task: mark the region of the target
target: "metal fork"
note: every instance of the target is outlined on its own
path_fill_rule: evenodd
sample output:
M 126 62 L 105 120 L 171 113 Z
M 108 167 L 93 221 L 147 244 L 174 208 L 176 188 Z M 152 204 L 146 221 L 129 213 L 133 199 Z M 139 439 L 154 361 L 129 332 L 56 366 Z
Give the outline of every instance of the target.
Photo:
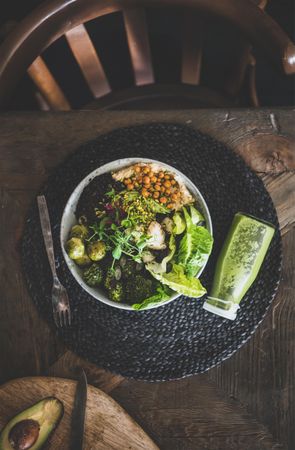
M 42 232 L 49 262 L 53 277 L 52 298 L 53 315 L 56 326 L 67 326 L 71 324 L 71 317 L 70 304 L 67 292 L 65 288 L 61 283 L 57 275 L 55 263 L 54 251 L 49 213 L 46 200 L 44 195 L 42 195 L 37 197 Z

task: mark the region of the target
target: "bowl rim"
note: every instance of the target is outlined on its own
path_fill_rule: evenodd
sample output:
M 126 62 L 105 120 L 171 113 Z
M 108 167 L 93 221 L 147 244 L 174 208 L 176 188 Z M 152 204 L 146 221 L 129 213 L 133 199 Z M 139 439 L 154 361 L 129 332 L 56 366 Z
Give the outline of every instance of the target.
M 68 268 L 71 274 L 82 288 L 95 299 L 103 303 L 115 308 L 132 311 L 142 312 L 156 308 L 167 304 L 181 296 L 182 294 L 176 293 L 168 299 L 164 301 L 141 310 L 134 310 L 131 305 L 118 303 L 111 300 L 106 297 L 102 297 L 97 289 L 92 288 L 85 283 L 79 273 L 72 269 L 81 270 L 76 265 L 69 257 L 65 250 L 65 242 L 64 235 L 66 226 L 65 222 L 73 208 L 73 204 L 77 204 L 82 193 L 86 186 L 96 177 L 106 173 L 110 173 L 140 162 L 145 163 L 153 163 L 158 164 L 182 178 L 185 185 L 196 199 L 201 205 L 202 211 L 206 216 L 206 227 L 213 238 L 213 227 L 210 212 L 206 202 L 203 196 L 195 184 L 184 174 L 179 170 L 168 164 L 158 160 L 147 158 L 131 157 L 114 160 L 96 168 L 81 180 L 72 192 L 67 201 L 62 214 L 60 230 L 59 236 L 62 253 Z M 202 274 L 207 264 L 208 259 L 198 273 L 198 277 Z

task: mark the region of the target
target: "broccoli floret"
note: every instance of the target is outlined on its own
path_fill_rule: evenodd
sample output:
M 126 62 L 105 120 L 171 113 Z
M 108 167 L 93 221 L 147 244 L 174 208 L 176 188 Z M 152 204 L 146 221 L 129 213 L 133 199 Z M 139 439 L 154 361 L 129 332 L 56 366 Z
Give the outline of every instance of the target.
M 109 296 L 110 300 L 114 301 L 115 302 L 121 302 L 124 300 L 125 296 L 124 290 L 122 282 L 118 281 L 115 281 L 112 285 L 112 286 L 108 291 Z
M 126 281 L 126 298 L 128 302 L 135 303 L 139 303 L 153 294 L 154 290 L 154 286 L 152 280 L 148 279 L 141 275 L 136 275 Z
M 106 273 L 106 275 L 104 281 L 104 285 L 106 289 L 111 289 L 115 284 L 115 283 L 121 279 L 121 269 L 119 265 L 115 265 L 114 268 L 109 268 Z
M 115 283 L 114 271 L 112 269 L 108 269 L 106 273 L 106 275 L 104 281 L 104 285 L 106 289 L 110 289 L 114 281 Z
M 122 276 L 125 278 L 129 278 L 129 277 L 133 276 L 136 270 L 136 262 L 130 259 L 126 259 L 124 256 L 122 259 L 121 257 L 120 263 L 122 272 Z
M 103 277 L 103 271 L 101 267 L 97 264 L 94 263 L 87 269 L 83 272 L 83 278 L 86 283 L 87 284 L 92 287 L 94 287 L 98 286 L 102 283 Z

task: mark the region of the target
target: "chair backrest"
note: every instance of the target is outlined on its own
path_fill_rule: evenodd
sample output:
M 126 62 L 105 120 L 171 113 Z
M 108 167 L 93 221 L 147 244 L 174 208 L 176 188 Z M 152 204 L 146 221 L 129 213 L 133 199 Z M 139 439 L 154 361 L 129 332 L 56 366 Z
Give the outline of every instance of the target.
M 278 25 L 262 11 L 263 1 L 259 2 L 260 8 L 249 0 L 101 0 L 55 0 L 44 3 L 18 25 L 0 48 L 0 108 L 5 106 L 11 93 L 27 70 L 52 108 L 65 110 L 71 107 L 41 56 L 43 51 L 60 37 L 64 35 L 75 58 L 94 97 L 97 98 L 109 93 L 111 89 L 102 64 L 84 25 L 88 21 L 120 10 L 123 15 L 131 60 L 134 72 L 135 84 L 139 86 L 155 82 L 144 7 L 161 6 L 180 6 L 194 9 L 186 15 L 185 19 L 181 77 L 183 83 L 198 85 L 200 81 L 200 75 L 202 48 L 203 22 L 195 12 L 213 15 L 227 19 L 245 35 L 252 44 L 258 46 L 268 58 L 288 74 L 295 72 L 295 47 Z M 240 87 L 242 75 L 248 62 L 249 48 L 248 44 L 241 59 L 237 61 L 235 75 L 228 83 L 228 91 L 233 93 Z

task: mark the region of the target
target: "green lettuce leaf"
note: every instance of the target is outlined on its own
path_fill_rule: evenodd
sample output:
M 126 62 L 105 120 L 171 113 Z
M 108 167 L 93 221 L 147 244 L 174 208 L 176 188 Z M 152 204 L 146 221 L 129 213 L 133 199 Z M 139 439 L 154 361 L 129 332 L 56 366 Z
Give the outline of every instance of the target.
M 191 277 L 196 276 L 207 260 L 211 252 L 213 243 L 213 239 L 208 230 L 204 227 L 194 225 L 192 219 L 184 207 L 183 211 L 186 223 L 186 231 L 180 242 L 176 262 L 184 268 L 185 274 Z
M 184 231 L 186 227 L 186 224 L 184 219 L 180 213 L 178 212 L 177 212 L 173 215 L 172 219 L 174 223 L 173 233 L 177 235 L 182 234 Z
M 173 293 L 168 287 L 163 285 L 159 283 L 155 294 L 147 298 L 142 302 L 138 304 L 133 304 L 132 307 L 133 309 L 138 310 L 146 309 L 146 308 L 169 299 Z
M 151 274 L 155 278 L 163 284 L 169 286 L 172 290 L 184 295 L 196 298 L 202 297 L 207 291 L 206 290 L 198 279 L 194 278 L 190 278 L 185 275 L 183 267 L 181 265 L 173 264 L 171 272 L 167 273 L 158 273 L 154 272 L 147 267 Z
M 203 222 L 205 222 L 205 218 L 204 217 L 199 210 L 198 210 L 193 206 L 191 204 L 190 209 L 190 214 L 192 221 L 194 225 L 197 225 Z

